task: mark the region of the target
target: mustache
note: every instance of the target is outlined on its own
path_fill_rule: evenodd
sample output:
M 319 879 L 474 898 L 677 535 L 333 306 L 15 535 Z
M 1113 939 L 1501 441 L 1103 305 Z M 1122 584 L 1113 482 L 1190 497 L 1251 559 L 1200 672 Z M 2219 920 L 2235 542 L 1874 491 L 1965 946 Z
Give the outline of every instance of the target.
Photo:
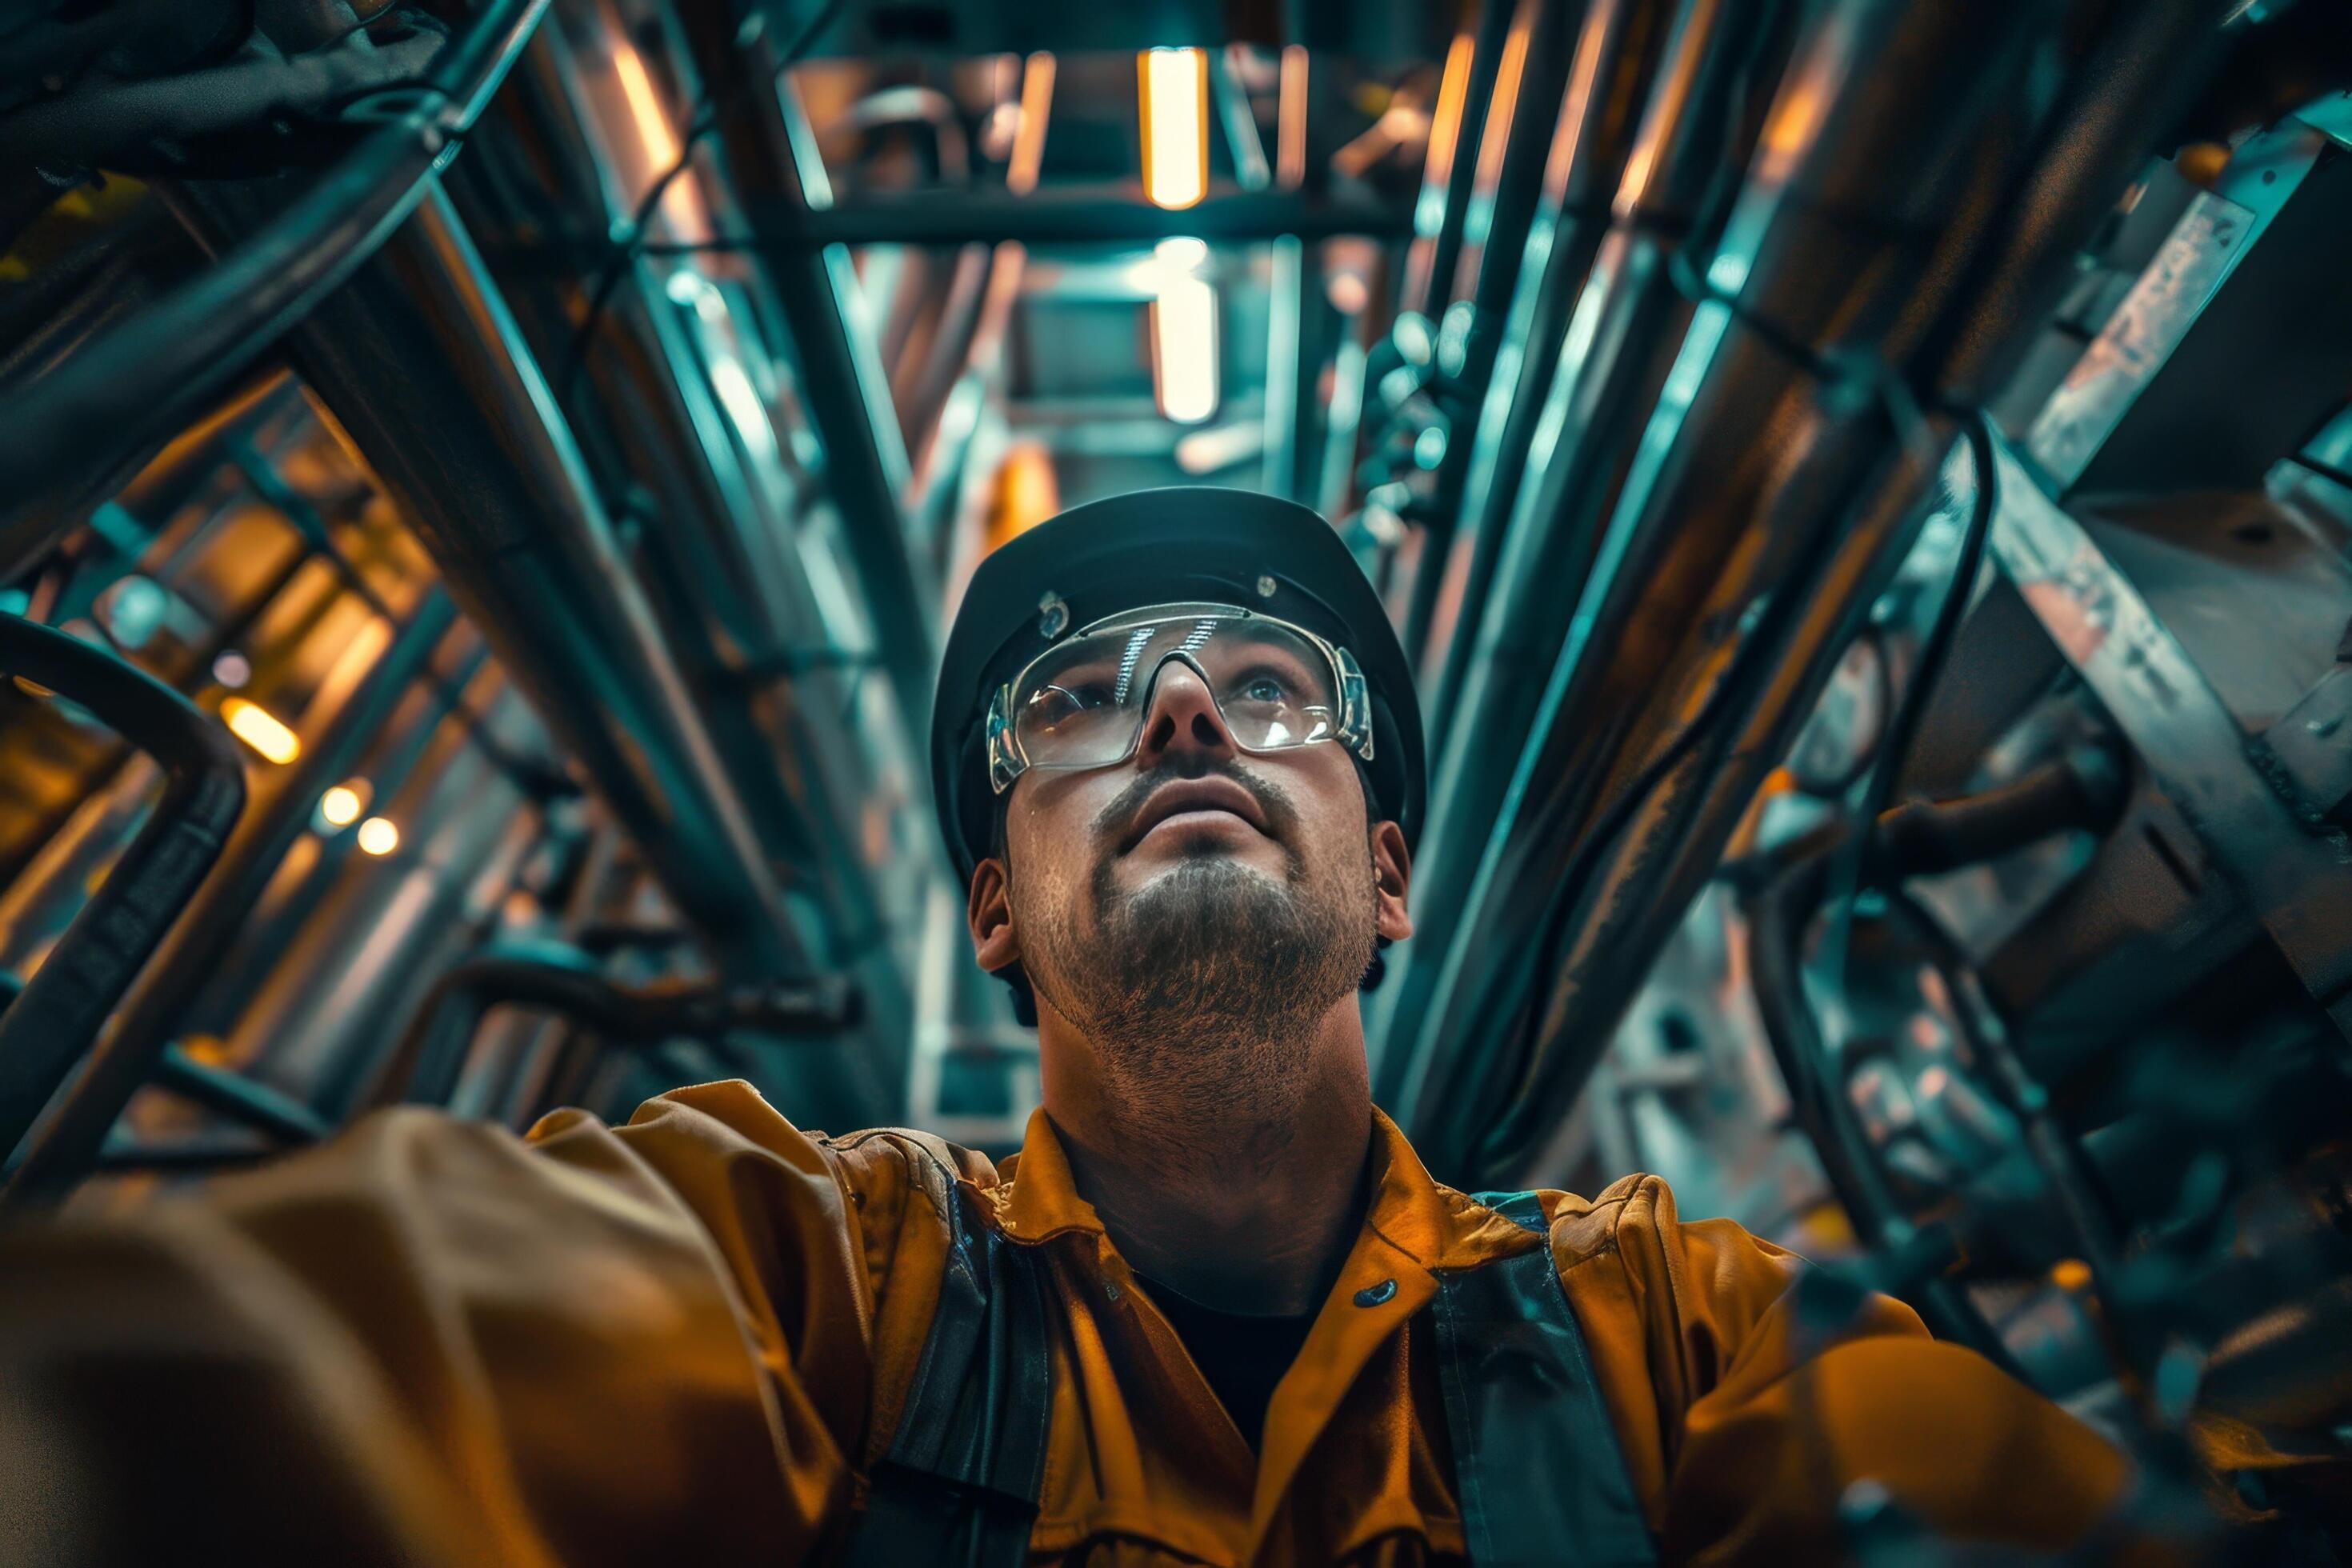
M 1137 778 L 1103 807 L 1091 826 L 1097 839 L 1116 841 L 1157 789 L 1171 783 L 1218 776 L 1231 781 L 1248 792 L 1265 815 L 1271 837 L 1284 843 L 1293 842 L 1292 830 L 1297 820 L 1297 810 L 1289 795 L 1275 783 L 1254 774 L 1229 759 L 1210 758 L 1190 766 L 1165 763 Z

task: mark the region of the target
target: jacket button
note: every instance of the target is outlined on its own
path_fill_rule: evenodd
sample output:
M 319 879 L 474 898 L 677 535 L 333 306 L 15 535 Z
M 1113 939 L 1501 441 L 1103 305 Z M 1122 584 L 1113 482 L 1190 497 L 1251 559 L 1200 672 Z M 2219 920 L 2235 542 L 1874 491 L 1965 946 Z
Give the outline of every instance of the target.
M 1119 1300 L 1122 1292 L 1119 1284 L 1115 1280 L 1106 1280 L 1104 1289 L 1107 1299 L 1114 1303 Z
M 1395 1279 L 1391 1278 L 1360 1290 L 1353 1297 L 1354 1303 L 1360 1307 L 1374 1307 L 1384 1303 L 1392 1298 L 1396 1292 L 1397 1287 Z

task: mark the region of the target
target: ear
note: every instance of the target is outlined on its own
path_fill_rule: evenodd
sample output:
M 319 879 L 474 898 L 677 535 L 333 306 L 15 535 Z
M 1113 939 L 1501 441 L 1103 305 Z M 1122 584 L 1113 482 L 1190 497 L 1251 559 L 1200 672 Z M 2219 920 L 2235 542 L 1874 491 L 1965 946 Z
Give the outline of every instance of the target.
M 1003 860 L 992 857 L 982 860 L 974 870 L 968 890 L 967 921 L 977 960 L 983 970 L 992 973 L 1021 961 L 1021 952 L 1009 900 L 1009 877 Z
M 1410 855 L 1401 827 L 1392 820 L 1382 820 L 1374 825 L 1371 834 L 1372 862 L 1376 879 L 1376 931 L 1391 941 L 1401 941 L 1412 935 L 1413 926 L 1406 907 L 1411 872 Z

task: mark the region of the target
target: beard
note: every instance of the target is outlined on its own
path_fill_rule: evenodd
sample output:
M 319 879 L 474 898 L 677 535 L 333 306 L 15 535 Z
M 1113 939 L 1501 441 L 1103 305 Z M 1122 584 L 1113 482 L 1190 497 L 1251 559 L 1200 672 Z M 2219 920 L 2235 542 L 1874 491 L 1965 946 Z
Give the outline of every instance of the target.
M 1188 771 L 1157 770 L 1121 794 L 1097 823 L 1097 855 L 1083 895 L 1050 900 L 1051 909 L 1029 910 L 1024 952 L 1032 985 L 1093 1043 L 1109 1089 L 1168 1110 L 1191 1103 L 1221 1116 L 1289 1110 L 1308 1079 L 1308 1031 L 1362 979 L 1374 953 L 1377 889 L 1367 839 L 1303 847 L 1298 813 L 1281 788 L 1229 763 Z M 1180 861 L 1136 889 L 1122 889 L 1116 875 L 1116 836 L 1151 791 L 1172 779 L 1209 772 L 1233 778 L 1257 799 L 1286 859 L 1278 879 L 1234 858 L 1213 839 L 1185 847 Z

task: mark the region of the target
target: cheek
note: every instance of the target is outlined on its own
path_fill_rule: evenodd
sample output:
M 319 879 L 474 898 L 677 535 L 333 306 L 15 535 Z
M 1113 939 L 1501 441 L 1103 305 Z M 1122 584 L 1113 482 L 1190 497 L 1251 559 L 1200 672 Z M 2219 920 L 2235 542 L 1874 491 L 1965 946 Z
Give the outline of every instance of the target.
M 1086 875 L 1093 838 L 1089 824 L 1100 805 L 1090 803 L 1082 779 L 1037 780 L 1041 786 L 1032 794 L 1028 788 L 1035 774 L 1016 784 L 1007 816 L 1006 837 L 1012 885 L 1016 897 L 1025 890 L 1034 898 L 1058 899 L 1056 890 L 1076 876 Z
M 1314 753 L 1314 766 L 1292 784 L 1294 800 L 1301 817 L 1302 836 L 1311 842 L 1318 860 L 1342 851 L 1349 859 L 1369 858 L 1370 817 L 1367 798 L 1353 764 L 1336 744 L 1306 749 Z

